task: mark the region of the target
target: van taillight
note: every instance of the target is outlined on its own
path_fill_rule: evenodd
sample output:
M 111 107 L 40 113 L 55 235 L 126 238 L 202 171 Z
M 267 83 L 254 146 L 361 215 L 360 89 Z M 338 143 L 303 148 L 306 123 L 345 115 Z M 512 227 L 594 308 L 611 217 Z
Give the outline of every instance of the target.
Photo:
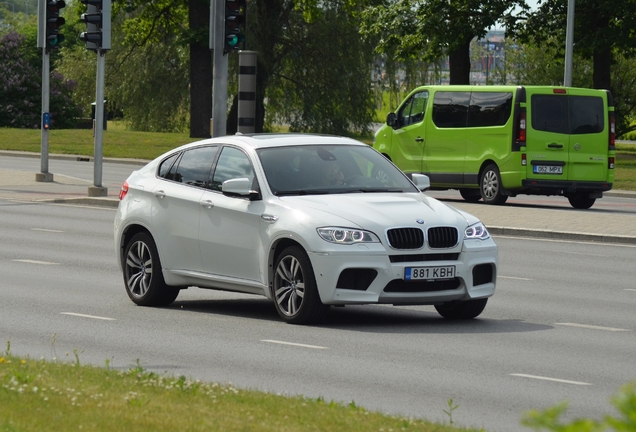
M 120 200 L 123 200 L 127 193 L 129 188 L 129 186 L 127 182 L 126 183 L 125 181 L 120 190 L 119 197 Z
M 612 111 L 609 114 L 609 121 L 610 125 L 609 134 L 609 150 L 615 150 L 615 115 Z
M 527 166 L 527 157 L 525 153 L 522 153 L 522 157 L 521 164 L 523 166 Z
M 614 169 L 615 165 L 615 158 L 613 157 L 609 157 L 608 160 L 608 168 L 610 169 Z
M 518 135 L 517 140 L 521 146 L 525 146 L 526 136 L 526 112 L 524 111 L 525 112 L 520 112 L 518 118 Z

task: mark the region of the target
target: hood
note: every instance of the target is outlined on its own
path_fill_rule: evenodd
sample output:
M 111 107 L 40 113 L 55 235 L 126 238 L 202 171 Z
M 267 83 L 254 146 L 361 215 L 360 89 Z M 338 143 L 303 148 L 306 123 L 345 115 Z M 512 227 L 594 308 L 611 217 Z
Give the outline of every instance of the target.
M 372 230 L 383 229 L 391 227 L 410 227 L 455 226 L 462 231 L 469 225 L 466 214 L 422 193 L 361 193 L 357 194 L 342 194 L 307 196 L 291 196 L 279 198 L 284 205 L 304 211 L 322 220 L 327 224 L 339 222 L 338 226 L 345 219 L 350 222 L 350 227 L 355 227 Z M 478 222 L 476 218 L 469 223 Z M 416 222 L 422 220 L 423 224 Z

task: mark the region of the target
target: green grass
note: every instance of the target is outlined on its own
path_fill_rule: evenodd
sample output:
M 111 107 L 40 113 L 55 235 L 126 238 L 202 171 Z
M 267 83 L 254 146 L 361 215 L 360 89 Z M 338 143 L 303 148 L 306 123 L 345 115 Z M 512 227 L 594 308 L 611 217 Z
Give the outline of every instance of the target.
M 129 158 L 150 160 L 177 146 L 198 140 L 189 137 L 188 133 L 171 133 L 137 132 L 127 130 L 122 122 L 109 122 L 103 138 L 103 156 L 114 158 Z M 65 154 L 91 156 L 94 154 L 94 139 L 91 130 L 50 130 L 49 135 L 49 154 Z M 617 156 L 616 161 L 614 189 L 623 190 L 636 190 L 636 145 L 624 144 L 617 144 Z M 40 152 L 41 146 L 41 130 L 24 129 L 0 128 L 0 150 L 6 150 L 32 152 Z M 372 138 L 366 137 L 355 137 L 368 144 L 372 144 Z
M 53 362 L 21 358 L 7 354 L 0 357 L 0 431 L 65 431 L 69 430 L 116 431 L 242 431 L 392 431 L 454 432 L 477 430 L 456 428 L 450 425 L 455 404 L 449 411 L 449 424 L 436 424 L 421 420 L 385 415 L 356 406 L 353 402 L 346 405 L 326 401 L 320 398 L 288 397 L 189 380 L 184 377 L 169 377 L 145 371 L 140 367 L 124 371 L 80 365 L 78 356 L 75 363 Z M 444 408 L 444 401 L 440 398 L 440 413 Z

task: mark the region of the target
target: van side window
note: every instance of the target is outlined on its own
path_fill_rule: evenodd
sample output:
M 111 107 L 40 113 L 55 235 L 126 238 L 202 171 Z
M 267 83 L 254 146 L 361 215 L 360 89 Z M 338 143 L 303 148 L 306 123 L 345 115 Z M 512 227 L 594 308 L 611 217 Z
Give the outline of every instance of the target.
M 470 99 L 470 92 L 450 92 L 443 91 L 435 93 L 434 99 L 433 110 L 432 116 L 434 124 L 440 128 L 465 128 L 467 125 L 468 110 Z
M 598 133 L 604 131 L 604 110 L 603 99 L 599 97 L 589 96 L 569 96 L 570 108 L 570 134 L 577 134 Z
M 505 125 L 510 117 L 512 106 L 512 92 L 472 92 L 468 116 L 468 127 L 501 126 Z
M 404 104 L 398 113 L 398 125 L 401 127 L 417 123 L 423 121 L 428 100 L 428 91 L 423 91 L 415 94 Z
M 532 127 L 535 130 L 558 133 L 568 134 L 568 98 L 564 95 L 533 95 L 531 99 L 531 105 Z

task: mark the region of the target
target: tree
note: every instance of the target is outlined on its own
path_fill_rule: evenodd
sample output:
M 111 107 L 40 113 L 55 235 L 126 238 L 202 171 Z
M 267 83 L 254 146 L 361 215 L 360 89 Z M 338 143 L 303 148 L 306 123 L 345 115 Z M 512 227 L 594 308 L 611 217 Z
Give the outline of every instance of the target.
M 0 87 L 0 127 L 39 128 L 41 123 L 42 86 L 41 88 L 42 71 L 41 51 L 36 48 L 36 33 L 34 28 L 29 28 L 30 37 L 12 30 L 0 38 Z M 72 91 L 77 84 L 67 79 L 57 71 L 53 70 L 50 77 L 50 102 L 51 126 L 62 129 L 72 127 L 76 124 L 81 112 L 72 99 Z
M 524 0 L 386 0 L 381 5 L 368 8 L 363 15 L 363 24 L 361 31 L 363 35 L 380 37 L 377 52 L 386 53 L 393 48 L 398 59 L 402 60 L 411 57 L 420 57 L 429 62 L 435 62 L 443 56 L 449 55 L 450 84 L 470 84 L 470 60 L 469 51 L 471 42 L 475 37 L 480 38 L 486 34 L 488 28 L 503 20 L 512 21 L 523 15 L 528 8 Z

